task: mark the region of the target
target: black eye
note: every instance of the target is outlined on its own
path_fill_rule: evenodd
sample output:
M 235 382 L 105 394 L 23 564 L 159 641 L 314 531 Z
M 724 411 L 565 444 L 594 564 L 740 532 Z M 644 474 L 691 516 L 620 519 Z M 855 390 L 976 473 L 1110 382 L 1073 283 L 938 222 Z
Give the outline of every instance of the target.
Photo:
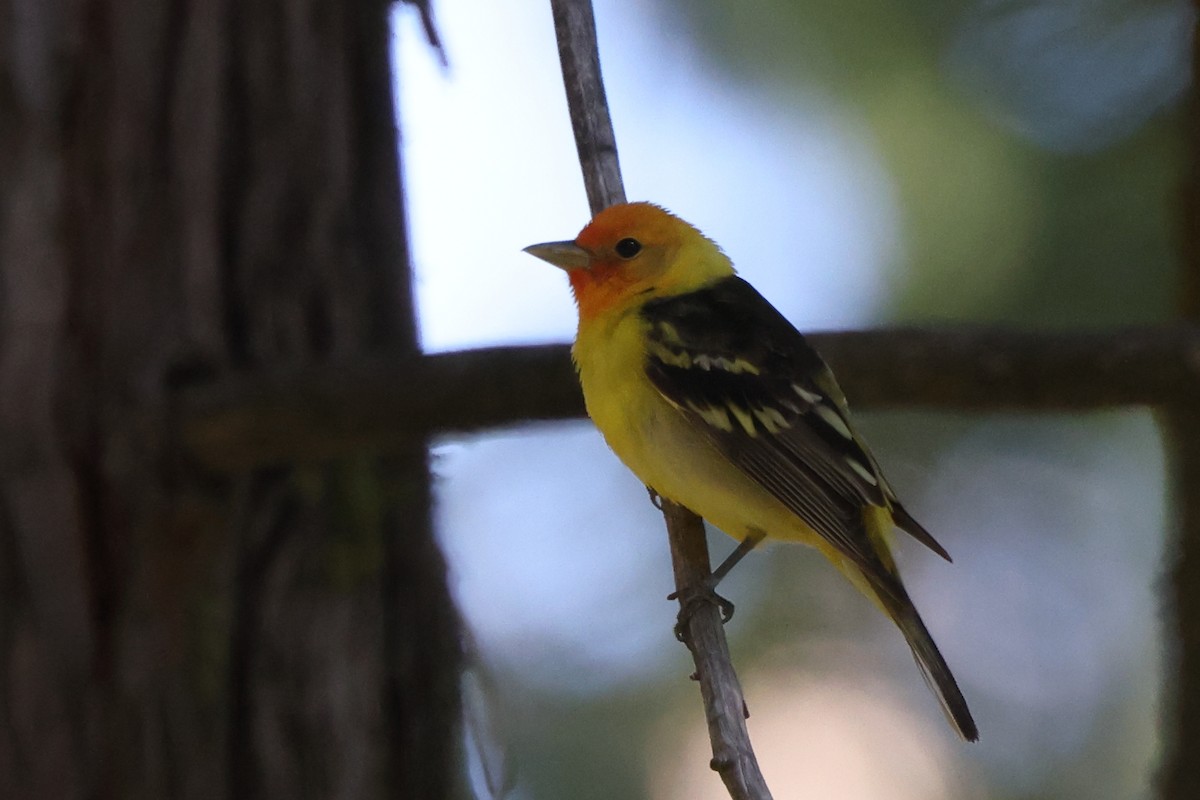
M 641 251 L 642 247 L 641 243 L 633 238 L 625 238 L 616 243 L 615 250 L 617 255 L 624 259 L 630 259 L 634 257 Z

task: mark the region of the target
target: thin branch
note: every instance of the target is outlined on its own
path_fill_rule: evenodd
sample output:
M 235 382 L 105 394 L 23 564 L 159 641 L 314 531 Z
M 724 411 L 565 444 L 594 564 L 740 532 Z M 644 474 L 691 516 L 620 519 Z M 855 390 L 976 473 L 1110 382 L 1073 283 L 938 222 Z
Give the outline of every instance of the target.
M 729 652 L 720 611 L 716 604 L 700 604 L 693 607 L 685 622 L 685 641 L 692 652 L 707 718 L 713 758 L 709 766 L 719 773 L 732 798 L 770 798 L 771 794 L 759 769 L 748 735 L 743 694 Z M 703 584 L 710 574 L 710 560 L 703 524 L 699 518 L 682 506 L 663 500 L 662 506 L 668 527 L 675 582 L 678 590 Z
M 426 356 L 415 361 L 398 356 L 276 374 L 228 378 L 217 384 L 192 387 L 179 400 L 179 430 L 184 444 L 200 464 L 217 471 L 236 471 L 255 466 L 311 461 L 347 455 L 366 449 L 386 450 L 411 439 L 415 432 L 469 432 L 524 422 L 583 418 L 583 406 L 567 345 L 486 348 Z M 1181 324 L 1101 333 L 1046 333 L 960 328 L 933 330 L 912 329 L 816 334 L 808 337 L 832 364 L 855 410 L 904 407 L 955 410 L 1069 411 L 1186 404 L 1194 397 L 1190 388 L 1200 373 L 1200 327 Z
M 427 42 L 434 51 L 438 58 L 442 67 L 449 67 L 449 59 L 435 21 L 430 0 L 403 0 L 417 9 Z
M 595 22 L 590 0 L 550 0 L 571 120 L 590 209 L 593 215 L 609 206 L 626 202 L 612 123 L 600 68 Z
M 625 200 L 616 147 L 601 75 L 594 20 L 590 0 L 551 0 L 567 97 L 590 206 L 593 214 Z M 712 608 L 688 620 L 688 646 L 692 653 L 706 711 L 714 757 L 712 765 L 720 773 L 733 800 L 769 800 L 770 794 L 760 773 L 743 719 L 745 705 L 726 643 L 722 621 Z M 681 507 L 665 502 L 663 507 L 682 607 L 687 590 L 702 584 L 710 574 L 710 563 L 700 517 Z

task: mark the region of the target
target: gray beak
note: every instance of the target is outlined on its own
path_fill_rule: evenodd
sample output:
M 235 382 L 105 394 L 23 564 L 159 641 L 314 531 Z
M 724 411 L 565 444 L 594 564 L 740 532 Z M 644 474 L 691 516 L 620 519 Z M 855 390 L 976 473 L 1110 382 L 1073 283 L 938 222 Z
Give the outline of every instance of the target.
M 556 241 L 530 245 L 522 250 L 555 266 L 567 271 L 589 268 L 591 257 L 588 252 L 571 241 Z

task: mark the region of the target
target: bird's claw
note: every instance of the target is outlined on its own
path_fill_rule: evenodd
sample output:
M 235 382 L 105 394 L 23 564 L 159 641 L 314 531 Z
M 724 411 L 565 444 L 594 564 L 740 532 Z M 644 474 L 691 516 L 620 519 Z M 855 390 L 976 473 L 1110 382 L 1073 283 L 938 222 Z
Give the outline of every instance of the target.
M 674 592 L 668 596 L 668 600 L 680 600 L 680 606 L 674 631 L 676 638 L 686 644 L 688 640 L 687 623 L 701 604 L 710 604 L 715 606 L 720 610 L 722 624 L 729 622 L 734 613 L 735 605 L 730 601 L 717 593 L 712 585 L 706 582 L 700 588 Z
M 645 486 L 650 497 L 650 500 L 653 506 L 661 512 L 663 510 L 662 499 L 655 489 L 649 486 Z

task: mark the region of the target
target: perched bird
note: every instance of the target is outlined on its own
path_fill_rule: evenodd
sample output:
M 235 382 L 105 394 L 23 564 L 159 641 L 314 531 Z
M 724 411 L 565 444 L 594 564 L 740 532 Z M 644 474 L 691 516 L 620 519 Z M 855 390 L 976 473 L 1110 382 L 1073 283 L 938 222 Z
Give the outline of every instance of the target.
M 589 414 L 619 458 L 655 493 L 688 508 L 740 542 L 733 561 L 766 537 L 813 545 L 896 623 L 952 725 L 965 740 L 977 740 L 978 730 L 956 681 L 903 586 L 888 544 L 894 524 L 949 561 L 947 552 L 901 505 L 874 458 L 850 423 L 846 400 L 828 367 L 787 319 L 736 273 L 728 256 L 694 227 L 652 203 L 631 203 L 611 207 L 598 214 L 573 241 L 547 242 L 524 250 L 566 271 L 578 308 L 578 330 L 573 352 Z

